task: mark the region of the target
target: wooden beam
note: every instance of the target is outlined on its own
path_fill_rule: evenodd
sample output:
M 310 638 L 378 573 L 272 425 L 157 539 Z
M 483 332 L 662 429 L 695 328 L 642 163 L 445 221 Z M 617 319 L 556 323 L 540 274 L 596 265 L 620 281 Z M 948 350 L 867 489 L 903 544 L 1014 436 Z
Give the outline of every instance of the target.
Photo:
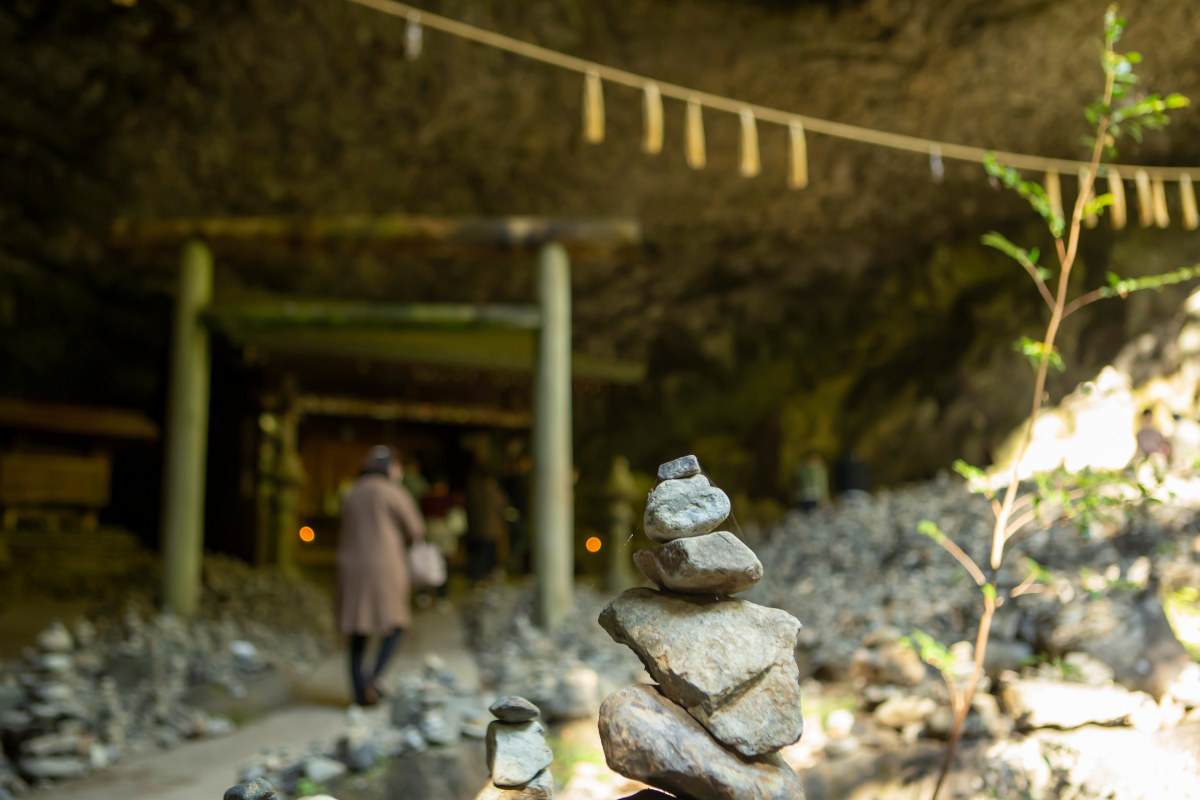
M 631 219 L 560 219 L 522 216 L 493 218 L 392 215 L 346 215 L 314 217 L 264 217 L 190 218 L 150 220 L 124 218 L 113 222 L 109 244 L 118 251 L 151 251 L 178 248 L 186 239 L 202 239 L 216 252 L 260 253 L 270 249 L 291 252 L 334 248 L 419 251 L 436 254 L 495 253 L 502 250 L 528 252 L 556 240 L 573 253 L 626 247 L 641 243 L 641 224 Z
M 356 417 L 374 419 L 518 429 L 530 427 L 532 418 L 531 413 L 484 406 L 392 401 L 386 402 L 347 397 L 334 397 L 310 395 L 303 395 L 298 398 L 297 408 L 301 414 L 313 416 Z
M 107 438 L 153 440 L 159 437 L 159 427 L 143 414 L 120 409 L 37 402 L 10 398 L 0 398 L 0 428 L 11 428 Z
M 380 303 L 273 300 L 222 304 L 213 307 L 205 313 L 205 320 L 223 330 L 234 331 L 244 328 L 266 329 L 295 328 L 368 329 L 425 328 L 506 328 L 531 331 L 540 327 L 541 315 L 537 306 L 456 304 L 386 304 Z
M 225 332 L 237 343 L 271 353 L 366 359 L 417 364 L 430 364 L 529 373 L 534 365 L 534 336 L 518 330 L 369 330 L 265 329 L 243 328 Z M 635 384 L 643 381 L 647 370 L 644 362 L 620 360 L 576 352 L 572 358 L 572 371 L 575 379 L 618 384 Z

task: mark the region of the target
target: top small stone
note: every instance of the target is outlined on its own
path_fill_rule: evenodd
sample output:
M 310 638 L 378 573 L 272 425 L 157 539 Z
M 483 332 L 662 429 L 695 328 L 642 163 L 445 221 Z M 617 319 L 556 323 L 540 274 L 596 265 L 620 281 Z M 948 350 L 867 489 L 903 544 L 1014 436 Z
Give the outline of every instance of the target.
M 264 778 L 257 777 L 230 788 L 224 794 L 223 800 L 277 800 L 278 795 L 273 785 Z
M 489 706 L 489 711 L 498 719 L 504 722 L 520 723 L 536 719 L 540 713 L 538 707 L 528 700 L 519 696 L 507 696 L 497 700 Z
M 657 476 L 659 481 L 691 477 L 702 473 L 697 457 L 693 455 L 687 455 L 659 466 Z
M 47 653 L 64 653 L 69 652 L 73 649 L 74 643 L 70 633 L 62 623 L 56 620 L 36 637 L 36 643 L 39 649 Z

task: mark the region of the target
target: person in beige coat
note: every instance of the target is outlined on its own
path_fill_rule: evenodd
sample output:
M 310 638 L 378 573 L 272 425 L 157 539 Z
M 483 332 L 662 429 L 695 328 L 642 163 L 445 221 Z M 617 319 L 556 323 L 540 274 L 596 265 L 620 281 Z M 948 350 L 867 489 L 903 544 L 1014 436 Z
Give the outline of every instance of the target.
M 379 680 L 404 631 L 411 624 L 411 585 L 407 555 L 409 546 L 425 537 L 424 521 L 411 495 L 399 482 L 401 466 L 388 447 L 378 446 L 371 450 L 357 479 L 344 500 L 337 558 L 338 570 L 337 615 L 340 632 L 350 637 L 350 672 L 355 702 L 361 705 L 372 705 L 380 700 Z M 367 640 L 371 636 L 383 636 L 373 672 L 368 676 L 363 671 L 363 661 Z

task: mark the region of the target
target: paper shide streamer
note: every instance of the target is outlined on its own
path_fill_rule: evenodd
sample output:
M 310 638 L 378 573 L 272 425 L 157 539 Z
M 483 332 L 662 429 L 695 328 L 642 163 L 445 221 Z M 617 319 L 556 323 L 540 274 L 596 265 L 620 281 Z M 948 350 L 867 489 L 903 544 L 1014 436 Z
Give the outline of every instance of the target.
M 1196 230 L 1200 225 L 1200 214 L 1197 210 L 1197 202 L 1191 177 L 1185 174 L 1180 177 L 1181 207 L 1184 225 L 1187 230 Z
M 1153 221 L 1153 202 L 1151 185 L 1148 173 L 1142 169 L 1137 169 L 1134 175 L 1138 205 L 1138 220 L 1141 227 L 1150 227 Z
M 605 114 L 602 84 L 599 75 L 595 72 L 590 72 L 585 75 L 583 109 L 583 117 L 584 137 L 586 142 L 594 144 L 603 143 L 605 136 Z
M 416 61 L 421 55 L 423 48 L 423 32 L 419 13 L 415 11 L 408 13 L 404 36 L 404 49 L 405 59 L 409 61 Z
M 753 113 L 749 108 L 740 110 L 739 115 L 741 130 L 741 155 L 739 169 L 740 174 L 744 177 L 756 177 L 760 172 L 761 168 L 756 121 Z
M 1099 219 L 1096 213 L 1094 211 L 1084 214 L 1083 223 L 1088 229 L 1094 228 L 1098 225 Z M 1079 191 L 1082 193 L 1088 177 L 1089 169 L 1086 167 L 1081 167 L 1078 172 Z M 1085 205 L 1090 202 L 1095 198 L 1095 187 L 1093 183 L 1084 199 Z
M 702 107 L 696 100 L 689 100 L 686 108 L 685 129 L 685 153 L 688 166 L 694 169 L 703 169 L 706 164 L 705 136 L 703 126 Z
M 1061 219 L 1064 217 L 1063 211 L 1062 198 L 1061 181 L 1058 172 L 1051 170 L 1046 172 L 1045 177 L 1045 187 L 1049 209 L 1052 215 Z
M 1127 209 L 1123 178 L 1117 169 L 1110 167 L 1107 171 L 1107 180 L 1109 192 L 1113 198 L 1110 207 L 1110 213 L 1113 227 L 1116 231 L 1123 229 L 1127 222 Z
M 808 172 L 806 139 L 803 125 L 799 120 L 794 120 L 789 123 L 788 129 L 789 135 L 789 161 L 788 184 L 792 189 L 804 189 L 808 184 Z
M 657 154 L 662 151 L 663 143 L 663 105 L 660 91 L 656 83 L 647 83 L 643 90 L 644 131 L 643 146 L 643 151 L 648 154 Z
M 1161 177 L 1157 177 L 1152 180 L 1151 186 L 1152 194 L 1154 224 L 1160 228 L 1167 228 L 1170 222 L 1166 199 L 1165 188 Z

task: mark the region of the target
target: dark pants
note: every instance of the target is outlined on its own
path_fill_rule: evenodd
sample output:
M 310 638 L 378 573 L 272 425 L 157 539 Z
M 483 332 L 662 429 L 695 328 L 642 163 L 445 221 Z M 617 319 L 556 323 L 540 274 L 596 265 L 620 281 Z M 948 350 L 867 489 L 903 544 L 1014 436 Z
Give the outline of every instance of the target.
M 466 540 L 467 558 L 466 572 L 469 579 L 473 581 L 478 581 L 482 580 L 490 575 L 495 566 L 496 552 L 496 542 L 490 540 L 474 539 Z
M 376 658 L 375 669 L 369 678 L 363 675 L 363 660 L 368 637 L 364 635 L 352 634 L 349 641 L 350 663 L 350 672 L 355 702 L 360 705 L 365 704 L 367 687 L 380 678 L 403 635 L 405 629 L 397 628 L 382 639 Z

